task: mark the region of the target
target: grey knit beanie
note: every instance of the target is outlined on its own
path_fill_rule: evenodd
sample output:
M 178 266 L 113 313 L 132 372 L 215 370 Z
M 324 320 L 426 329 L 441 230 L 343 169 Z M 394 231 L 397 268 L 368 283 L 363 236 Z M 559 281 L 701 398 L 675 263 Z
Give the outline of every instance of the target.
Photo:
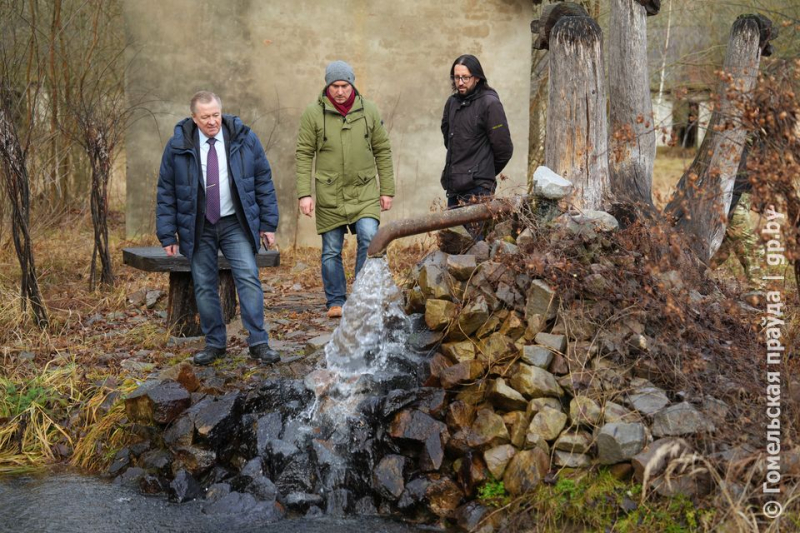
M 340 60 L 331 62 L 327 67 L 325 75 L 326 87 L 337 81 L 345 81 L 354 86 L 355 75 L 351 66 L 347 63 Z

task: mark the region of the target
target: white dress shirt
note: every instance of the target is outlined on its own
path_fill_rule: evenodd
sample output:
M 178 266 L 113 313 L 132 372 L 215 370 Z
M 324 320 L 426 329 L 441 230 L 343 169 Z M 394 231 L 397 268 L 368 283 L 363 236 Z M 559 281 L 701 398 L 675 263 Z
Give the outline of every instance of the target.
M 222 217 L 234 214 L 235 212 L 231 195 L 224 136 L 221 128 L 215 136 L 216 141 L 214 148 L 217 154 L 219 173 L 220 217 Z M 200 130 L 198 129 L 200 144 L 200 155 L 204 189 L 207 189 L 207 163 L 208 155 L 211 145 L 207 142 L 209 138 Z

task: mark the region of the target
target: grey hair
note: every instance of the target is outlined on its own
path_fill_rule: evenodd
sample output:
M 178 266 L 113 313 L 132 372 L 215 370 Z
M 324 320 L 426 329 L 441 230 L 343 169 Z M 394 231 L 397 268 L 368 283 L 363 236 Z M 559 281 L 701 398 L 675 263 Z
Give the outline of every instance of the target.
M 193 95 L 190 102 L 190 109 L 193 116 L 196 112 L 197 103 L 202 103 L 204 104 L 212 102 L 212 100 L 216 100 L 221 110 L 222 108 L 222 103 L 220 97 L 214 93 L 209 91 L 199 91 Z

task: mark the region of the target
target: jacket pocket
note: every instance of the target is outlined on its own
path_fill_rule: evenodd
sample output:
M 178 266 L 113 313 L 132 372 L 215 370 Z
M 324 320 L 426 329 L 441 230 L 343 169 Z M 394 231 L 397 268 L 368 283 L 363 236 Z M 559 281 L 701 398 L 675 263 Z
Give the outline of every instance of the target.
M 338 173 L 325 171 L 316 171 L 316 201 L 318 206 L 332 208 L 338 205 L 337 199 Z
M 367 202 L 376 201 L 379 196 L 377 181 L 377 172 L 375 168 L 357 172 L 358 180 L 358 192 L 357 197 L 360 202 Z
M 474 174 L 474 169 L 471 169 L 466 172 L 461 172 L 451 173 L 449 179 L 447 182 L 446 190 L 449 192 L 465 192 L 475 187 Z

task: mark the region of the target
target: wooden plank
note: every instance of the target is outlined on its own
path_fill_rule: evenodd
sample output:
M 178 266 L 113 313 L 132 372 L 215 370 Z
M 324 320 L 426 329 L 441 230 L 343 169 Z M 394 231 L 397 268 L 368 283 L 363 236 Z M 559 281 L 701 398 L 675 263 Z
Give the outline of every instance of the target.
M 184 256 L 179 254 L 168 258 L 162 247 L 137 247 L 123 249 L 123 263 L 138 269 L 150 272 L 190 272 L 189 260 Z M 258 268 L 275 267 L 280 266 L 280 253 L 275 250 L 266 250 L 262 248 L 256 256 Z M 220 252 L 218 259 L 219 270 L 230 270 L 230 265 Z

